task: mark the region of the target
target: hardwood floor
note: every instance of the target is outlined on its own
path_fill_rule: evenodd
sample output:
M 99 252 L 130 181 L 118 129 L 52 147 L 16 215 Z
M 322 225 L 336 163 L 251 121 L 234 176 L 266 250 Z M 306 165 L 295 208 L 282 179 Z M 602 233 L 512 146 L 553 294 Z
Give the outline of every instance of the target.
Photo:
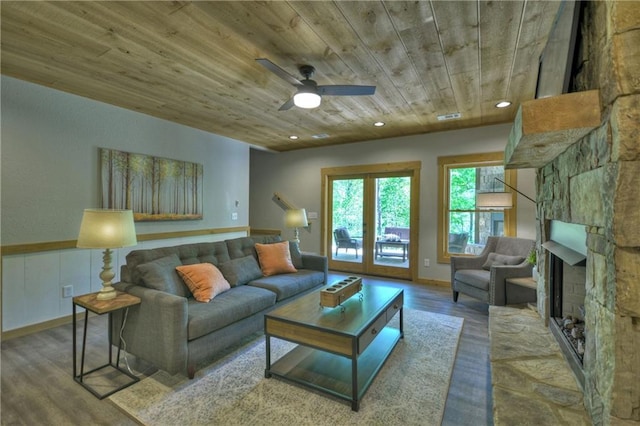
M 100 401 L 72 379 L 72 325 L 69 324 L 2 342 L 1 365 L 1 399 L 0 416 L 2 425 L 33 425 L 44 424 L 67 425 L 85 424 L 98 425 L 133 425 L 138 424 L 124 414 L 107 399 Z M 366 276 L 364 283 L 396 286 L 405 289 L 405 307 L 465 318 L 442 425 L 493 425 L 492 411 L 488 327 L 488 308 L 486 304 L 461 295 L 457 304 L 453 304 L 450 289 Z M 87 365 L 105 359 L 106 353 L 107 315 L 90 318 L 87 339 Z M 340 280 L 346 274 L 330 273 L 330 282 Z M 144 372 L 151 375 L 153 369 Z M 83 323 L 79 322 L 79 330 Z

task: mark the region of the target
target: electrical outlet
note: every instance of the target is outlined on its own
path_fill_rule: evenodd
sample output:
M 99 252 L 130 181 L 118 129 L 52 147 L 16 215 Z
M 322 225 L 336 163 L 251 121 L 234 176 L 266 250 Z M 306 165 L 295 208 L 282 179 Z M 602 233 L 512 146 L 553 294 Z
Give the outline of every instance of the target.
M 426 258 L 424 260 L 424 267 L 430 267 L 430 259 Z
M 62 291 L 63 289 L 63 297 L 66 298 L 73 297 L 73 286 L 71 285 L 66 285 L 68 286 L 63 286 Z
M 238 220 L 238 214 L 237 212 L 233 212 L 232 215 L 232 220 Z

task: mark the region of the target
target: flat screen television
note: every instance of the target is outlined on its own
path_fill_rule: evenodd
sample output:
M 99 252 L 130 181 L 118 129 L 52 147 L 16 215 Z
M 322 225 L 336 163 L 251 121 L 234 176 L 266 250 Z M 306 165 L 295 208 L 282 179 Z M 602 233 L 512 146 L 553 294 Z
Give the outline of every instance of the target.
M 574 0 L 562 0 L 548 40 L 539 60 L 539 66 L 536 90 L 536 99 L 568 93 L 570 89 L 579 25 L 582 6 L 582 2 Z

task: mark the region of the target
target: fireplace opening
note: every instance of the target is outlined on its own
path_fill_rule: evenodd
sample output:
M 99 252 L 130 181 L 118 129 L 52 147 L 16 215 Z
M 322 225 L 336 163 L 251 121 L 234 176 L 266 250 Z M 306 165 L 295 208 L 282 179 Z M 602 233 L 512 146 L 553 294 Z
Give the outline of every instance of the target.
M 586 232 L 584 226 L 556 221 L 551 222 L 551 239 L 542 244 L 549 254 L 548 273 L 546 277 L 549 287 L 549 328 L 557 341 L 571 368 L 582 386 L 584 385 L 583 359 L 589 332 L 585 325 L 586 271 Z
M 570 356 L 575 359 L 581 368 L 583 363 L 586 338 L 584 302 L 586 294 L 586 269 L 583 261 L 576 265 L 570 265 L 552 253 L 550 257 L 551 264 L 550 273 L 550 286 L 552 299 L 550 309 L 550 317 L 551 321 L 561 335 L 571 352 Z

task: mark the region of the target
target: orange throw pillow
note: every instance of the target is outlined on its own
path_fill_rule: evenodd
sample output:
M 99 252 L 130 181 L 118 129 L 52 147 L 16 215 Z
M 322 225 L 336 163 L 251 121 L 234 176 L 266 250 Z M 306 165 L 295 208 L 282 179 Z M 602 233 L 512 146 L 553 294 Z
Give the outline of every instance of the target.
M 258 256 L 262 272 L 264 276 L 268 276 L 285 273 L 297 272 L 297 269 L 293 265 L 290 253 L 288 240 L 283 242 L 270 244 L 262 244 L 256 243 L 255 246 Z
M 187 286 L 197 301 L 207 303 L 217 295 L 229 289 L 230 285 L 219 270 L 213 264 L 207 263 L 177 266 L 176 270 Z

